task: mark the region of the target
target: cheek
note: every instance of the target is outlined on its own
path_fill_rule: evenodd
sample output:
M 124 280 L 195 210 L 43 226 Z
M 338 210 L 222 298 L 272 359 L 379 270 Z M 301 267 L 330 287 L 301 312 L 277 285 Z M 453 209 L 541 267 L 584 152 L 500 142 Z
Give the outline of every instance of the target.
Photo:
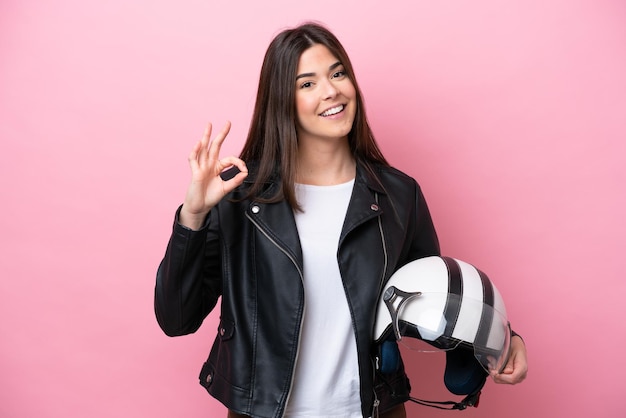
M 355 89 L 353 84 L 351 82 L 349 86 L 347 89 L 346 95 L 351 99 L 354 100 L 356 100 L 356 89 Z
M 306 118 L 310 114 L 315 112 L 315 106 L 312 100 L 304 95 L 297 95 L 295 105 L 298 119 Z
M 296 116 L 296 127 L 301 128 L 303 124 L 303 120 L 306 116 L 305 117 L 306 111 L 306 101 L 301 97 L 296 96 L 295 104 Z

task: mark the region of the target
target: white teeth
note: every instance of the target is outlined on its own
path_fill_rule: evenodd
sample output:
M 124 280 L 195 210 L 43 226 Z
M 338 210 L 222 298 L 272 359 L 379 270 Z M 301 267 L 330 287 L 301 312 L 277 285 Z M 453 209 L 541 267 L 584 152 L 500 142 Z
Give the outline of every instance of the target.
M 340 112 L 344 109 L 344 105 L 340 105 L 333 108 L 329 109 L 321 114 L 321 116 L 328 116 L 336 114 Z

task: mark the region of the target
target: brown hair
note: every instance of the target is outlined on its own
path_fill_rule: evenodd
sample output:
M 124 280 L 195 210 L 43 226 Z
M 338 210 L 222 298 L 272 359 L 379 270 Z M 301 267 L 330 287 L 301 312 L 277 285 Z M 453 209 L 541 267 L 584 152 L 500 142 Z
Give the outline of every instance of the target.
M 248 196 L 259 199 L 264 185 L 274 174 L 278 174 L 282 180 L 282 189 L 276 190 L 273 195 L 265 198 L 264 202 L 274 202 L 286 199 L 292 208 L 299 209 L 294 190 L 298 144 L 296 129 L 295 89 L 298 62 L 302 53 L 315 44 L 324 45 L 342 64 L 355 89 L 357 102 L 355 118 L 348 139 L 350 148 L 356 160 L 365 163 L 388 164 L 377 145 L 367 120 L 361 91 L 357 83 L 352 65 L 346 52 L 340 42 L 329 30 L 317 23 L 306 23 L 297 27 L 280 32 L 271 42 L 265 55 L 261 71 L 255 107 L 248 135 L 240 156 L 245 162 L 258 162 L 258 172 Z

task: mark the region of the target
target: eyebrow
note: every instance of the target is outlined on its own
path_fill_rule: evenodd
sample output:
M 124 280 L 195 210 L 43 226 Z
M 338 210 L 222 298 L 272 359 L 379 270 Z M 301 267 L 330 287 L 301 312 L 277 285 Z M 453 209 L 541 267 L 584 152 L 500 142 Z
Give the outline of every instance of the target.
M 301 78 L 311 77 L 316 75 L 316 73 L 304 73 L 296 76 L 296 80 L 300 79 Z M 339 66 L 343 65 L 342 64 L 340 61 L 335 62 L 337 63 L 332 64 L 329 68 L 330 72 Z

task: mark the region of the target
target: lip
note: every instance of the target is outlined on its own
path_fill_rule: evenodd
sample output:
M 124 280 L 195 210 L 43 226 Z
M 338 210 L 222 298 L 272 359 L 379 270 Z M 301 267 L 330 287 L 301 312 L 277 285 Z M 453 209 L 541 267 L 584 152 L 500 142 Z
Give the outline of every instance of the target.
M 328 118 L 335 117 L 344 113 L 347 107 L 347 104 L 343 103 L 338 103 L 328 107 L 317 115 L 321 117 Z M 339 112 L 335 114 L 327 116 L 322 116 L 324 113 L 331 109 L 338 107 L 339 106 L 343 106 L 343 109 Z

